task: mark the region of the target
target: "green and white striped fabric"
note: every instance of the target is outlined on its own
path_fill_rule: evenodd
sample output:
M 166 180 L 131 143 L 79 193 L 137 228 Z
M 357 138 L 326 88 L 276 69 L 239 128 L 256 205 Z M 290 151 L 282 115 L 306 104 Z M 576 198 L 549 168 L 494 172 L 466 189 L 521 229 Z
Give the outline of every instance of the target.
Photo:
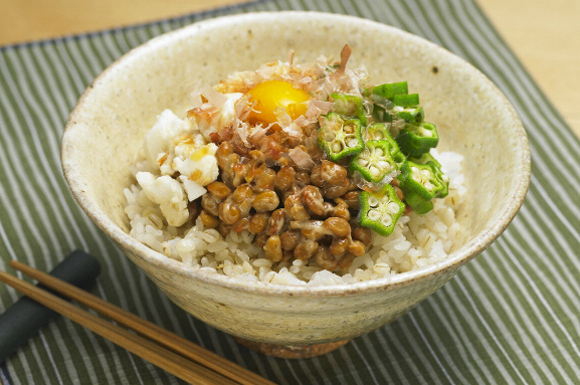
M 0 48 L 0 269 L 14 272 L 7 265 L 14 258 L 47 272 L 73 249 L 82 249 L 99 258 L 103 268 L 95 294 L 281 384 L 380 384 L 579 383 L 580 367 L 580 193 L 580 143 L 523 68 L 473 0 L 451 0 L 265 0 L 135 27 Z M 168 301 L 144 275 L 120 253 L 75 204 L 62 177 L 59 159 L 59 143 L 65 120 L 84 88 L 109 64 L 125 52 L 155 36 L 206 18 L 242 12 L 299 9 L 351 14 L 393 25 L 438 43 L 475 65 L 490 77 L 514 104 L 528 131 L 534 164 L 531 185 L 525 204 L 506 232 L 484 253 L 461 270 L 457 276 L 402 319 L 362 337 L 325 356 L 303 360 L 285 360 L 262 356 L 237 345 L 231 337 L 215 330 L 188 315 Z M 0 367 L 0 380 L 5 384 L 176 384 L 182 381 L 63 318 L 51 323 Z M 20 297 L 15 291 L 0 284 L 0 312 Z

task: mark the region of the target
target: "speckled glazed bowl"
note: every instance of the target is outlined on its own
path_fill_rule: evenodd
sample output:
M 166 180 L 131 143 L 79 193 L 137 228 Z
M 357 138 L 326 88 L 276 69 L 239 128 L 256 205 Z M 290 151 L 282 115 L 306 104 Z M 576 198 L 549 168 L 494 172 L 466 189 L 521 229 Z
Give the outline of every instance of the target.
M 507 100 L 487 78 L 469 64 L 440 47 L 395 28 L 358 18 L 318 13 L 284 12 L 247 14 L 204 21 L 154 39 L 130 52 L 108 68 L 84 93 L 71 115 L 62 140 L 62 161 L 65 176 L 78 203 L 101 229 L 112 238 L 131 260 L 141 268 L 169 298 L 185 310 L 208 324 L 234 336 L 247 345 L 266 353 L 288 357 L 320 354 L 400 317 L 448 281 L 462 266 L 481 252 L 506 228 L 522 204 L 529 184 L 530 161 L 527 137 L 520 121 Z M 456 151 L 464 155 L 464 172 L 469 195 L 456 217 L 465 230 L 456 248 L 445 261 L 398 276 L 355 284 L 328 287 L 256 286 L 191 269 L 147 247 L 129 236 L 123 189 L 131 184 L 130 167 L 147 131 L 165 107 L 183 115 L 188 107 L 189 83 L 199 80 L 211 86 L 233 71 L 254 69 L 263 63 L 279 59 L 286 61 L 291 49 L 302 62 L 311 62 L 320 55 L 337 58 L 345 43 L 352 45 L 353 53 L 349 65 L 365 64 L 375 83 L 405 80 L 421 95 L 422 104 L 441 134 L 439 149 Z

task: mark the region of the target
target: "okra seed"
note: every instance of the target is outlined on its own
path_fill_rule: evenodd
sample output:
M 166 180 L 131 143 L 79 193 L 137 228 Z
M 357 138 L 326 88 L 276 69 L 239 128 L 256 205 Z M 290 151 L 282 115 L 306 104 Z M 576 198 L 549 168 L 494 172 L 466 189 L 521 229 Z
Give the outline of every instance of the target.
M 349 139 L 348 143 L 350 147 L 354 147 L 357 146 L 358 142 L 359 141 L 355 138 L 350 138 L 352 139 Z
M 387 212 L 391 214 L 396 214 L 399 210 L 399 206 L 394 202 L 390 202 L 387 206 Z
M 382 136 L 382 134 L 378 131 L 376 131 L 370 135 L 372 140 L 379 140 L 383 139 Z
M 379 164 L 380 167 L 384 169 L 388 170 L 392 167 L 391 166 L 388 162 L 384 161 L 380 161 Z
M 369 205 L 372 207 L 377 207 L 379 204 L 379 200 L 375 197 L 371 195 L 368 200 Z
M 370 169 L 371 174 L 374 176 L 378 176 L 380 174 L 380 170 L 376 167 L 375 166 L 371 166 Z
M 382 224 L 388 227 L 389 226 L 392 224 L 392 220 L 391 216 L 387 215 L 385 215 L 382 220 Z
M 368 211 L 368 216 L 371 220 L 375 221 L 380 219 L 381 215 L 379 211 L 375 209 Z

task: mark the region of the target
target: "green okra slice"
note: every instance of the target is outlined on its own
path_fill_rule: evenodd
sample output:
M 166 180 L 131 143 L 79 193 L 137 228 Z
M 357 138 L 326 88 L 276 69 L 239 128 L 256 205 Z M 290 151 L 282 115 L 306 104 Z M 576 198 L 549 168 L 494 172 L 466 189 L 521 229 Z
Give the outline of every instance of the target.
M 375 140 L 387 140 L 391 143 L 392 137 L 390 134 L 389 128 L 387 124 L 381 122 L 379 123 L 373 123 L 369 125 L 366 129 L 366 138 L 364 134 L 362 138 L 368 141 Z M 398 144 L 397 147 L 398 150 Z
M 387 124 L 383 123 L 371 123 L 366 129 L 366 140 L 370 141 L 373 140 L 385 140 L 389 142 L 390 148 L 390 152 L 397 165 L 399 169 L 406 160 L 406 156 L 402 153 L 396 141 L 391 135 Z M 365 139 L 365 135 L 363 135 L 363 139 Z
M 384 107 L 383 108 L 383 104 L 373 103 L 372 117 L 375 122 L 385 122 L 389 123 L 392 122 L 393 116 L 389 111 L 389 110 Z
M 408 94 L 407 82 L 398 82 L 396 83 L 387 83 L 368 88 L 363 91 L 363 95 L 368 98 L 373 104 L 373 108 L 372 115 L 374 120 L 378 122 L 391 122 L 393 117 L 392 113 L 390 112 L 394 105 L 393 98 L 397 95 L 404 95 Z
M 432 201 L 423 199 L 422 197 L 417 194 L 412 192 L 408 192 L 404 199 L 407 205 L 413 209 L 416 212 L 421 215 L 425 214 L 433 209 L 434 206 Z
M 419 95 L 416 93 L 412 94 L 398 94 L 393 96 L 393 103 L 397 106 L 407 107 L 411 107 L 418 106 L 419 104 Z
M 359 194 L 360 209 L 357 219 L 359 226 L 370 228 L 382 236 L 389 236 L 393 231 L 397 221 L 405 210 L 405 205 L 397 196 L 392 186 L 388 184 L 379 192 L 375 193 L 364 191 Z
M 423 122 L 419 124 L 407 123 L 401 130 L 399 134 L 396 138 L 396 140 L 402 152 L 409 157 L 419 157 L 438 145 L 439 137 L 435 125 L 427 122 Z
M 353 173 L 359 172 L 366 180 L 375 184 L 380 184 L 384 178 L 398 170 L 398 166 L 391 153 L 391 147 L 388 140 L 381 140 L 377 141 L 373 140 L 365 143 L 363 151 L 362 151 L 353 158 L 350 163 L 350 171 Z
M 388 83 L 377 85 L 366 90 L 365 96 L 369 96 L 371 93 L 387 99 L 392 99 L 396 95 L 403 95 L 408 94 L 408 90 L 407 81 L 402 82 Z
M 426 165 L 427 164 L 431 165 L 435 176 L 444 188 L 435 195 L 436 198 L 443 198 L 448 195 L 449 189 L 449 178 L 441 169 L 441 164 L 429 153 L 425 153 L 419 158 L 410 158 L 410 160 L 418 164 Z
M 436 166 L 436 167 L 441 168 L 441 164 L 436 160 L 430 152 L 427 152 L 423 154 L 422 153 L 421 157 L 415 157 L 411 159 L 409 159 L 418 164 L 427 164 L 431 163 Z
M 343 116 L 354 117 L 358 118 L 364 127 L 367 123 L 367 119 L 365 114 L 365 110 L 363 100 L 360 96 L 349 94 L 333 93 L 330 95 L 333 100 L 333 111 Z
M 437 176 L 432 164 L 418 164 L 408 159 L 401 168 L 401 174 L 397 177 L 399 181 L 399 186 L 405 195 L 406 198 L 408 194 L 413 193 L 428 201 L 435 197 L 444 187 Z
M 419 123 L 423 122 L 424 118 L 424 112 L 423 107 L 419 106 L 409 107 L 395 106 L 392 113 L 402 119 L 407 123 Z
M 443 198 L 447 196 L 449 192 L 449 177 L 445 174 L 444 174 L 440 168 L 434 168 L 436 178 L 439 180 L 443 187 L 436 195 L 436 198 Z
M 423 107 L 419 106 L 410 107 L 394 106 L 391 110 L 385 109 L 381 104 L 373 103 L 373 109 L 372 114 L 374 121 L 379 122 L 392 122 L 394 117 L 399 118 L 405 121 L 405 123 L 419 123 L 423 122 L 424 118 L 424 112 Z
M 344 118 L 338 114 L 332 112 L 323 117 L 318 134 L 318 144 L 323 149 L 330 160 L 334 161 L 357 154 L 364 149 L 364 143 L 362 137 L 360 120 Z

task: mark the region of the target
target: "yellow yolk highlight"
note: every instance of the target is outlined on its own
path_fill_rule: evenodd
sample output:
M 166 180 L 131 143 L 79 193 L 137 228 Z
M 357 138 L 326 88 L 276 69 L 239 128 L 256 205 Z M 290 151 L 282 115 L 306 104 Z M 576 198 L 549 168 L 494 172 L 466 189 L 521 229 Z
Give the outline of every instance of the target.
M 251 121 L 269 124 L 277 122 L 276 110 L 281 107 L 285 109 L 286 113 L 294 120 L 300 116 L 305 114 L 308 106 L 307 101 L 311 98 L 307 93 L 299 89 L 294 88 L 292 84 L 284 81 L 273 80 L 263 82 L 257 85 L 248 92 L 251 97 L 250 101 L 255 103 L 252 111 L 249 117 Z

